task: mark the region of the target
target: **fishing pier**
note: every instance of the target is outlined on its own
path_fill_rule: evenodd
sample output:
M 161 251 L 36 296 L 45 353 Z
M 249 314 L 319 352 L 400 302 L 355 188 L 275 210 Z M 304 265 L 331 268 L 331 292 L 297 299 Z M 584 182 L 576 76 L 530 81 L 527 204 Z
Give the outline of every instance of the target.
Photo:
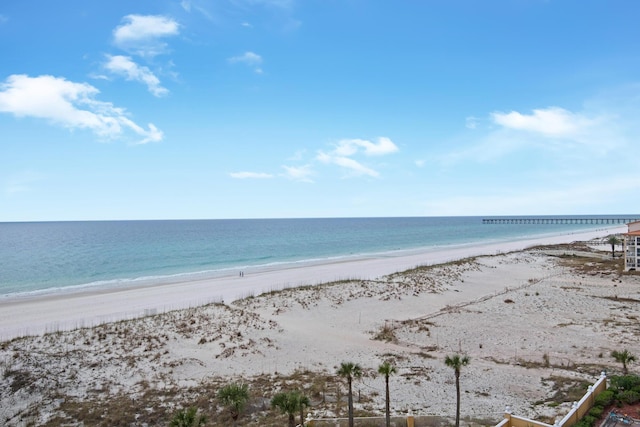
M 640 220 L 640 215 L 636 216 L 630 216 L 626 218 L 620 217 L 613 218 L 583 217 L 584 218 L 577 217 L 573 218 L 569 217 L 512 217 L 488 218 L 482 218 L 482 224 L 625 224 Z

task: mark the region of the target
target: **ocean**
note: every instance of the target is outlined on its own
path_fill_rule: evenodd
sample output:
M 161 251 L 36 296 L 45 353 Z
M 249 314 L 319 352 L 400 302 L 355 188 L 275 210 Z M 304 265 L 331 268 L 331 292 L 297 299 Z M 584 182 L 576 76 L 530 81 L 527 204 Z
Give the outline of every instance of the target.
M 408 217 L 404 218 L 354 218 L 193 220 L 116 221 L 0 223 L 0 296 L 60 291 L 74 287 L 121 286 L 146 282 L 151 283 L 180 279 L 213 277 L 236 274 L 244 270 L 284 266 L 288 264 L 380 255 L 388 252 L 519 240 L 535 237 L 611 227 L 603 224 L 482 224 L 482 217 Z

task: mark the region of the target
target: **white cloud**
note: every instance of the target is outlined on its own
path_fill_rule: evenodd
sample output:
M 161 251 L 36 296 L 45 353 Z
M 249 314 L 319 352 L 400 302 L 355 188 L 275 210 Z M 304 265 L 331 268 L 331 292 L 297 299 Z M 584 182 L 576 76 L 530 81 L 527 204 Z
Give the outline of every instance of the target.
M 359 151 L 359 147 L 364 149 L 364 154 L 369 156 L 386 155 L 398 151 L 398 147 L 388 138 L 384 137 L 379 137 L 377 143 L 373 143 L 367 140 L 357 139 L 345 139 L 338 142 L 335 152 L 340 155 L 349 156 L 354 154 Z
M 244 64 L 251 67 L 254 67 L 254 72 L 258 74 L 262 74 L 263 72 L 262 68 L 258 65 L 262 64 L 263 60 L 261 56 L 253 52 L 248 51 L 241 55 L 229 58 L 228 59 L 229 63 L 233 64 L 238 63 Z
M 0 112 L 10 113 L 18 117 L 33 117 L 48 120 L 53 123 L 72 130 L 77 129 L 88 129 L 104 139 L 119 139 L 132 132 L 139 137 L 138 143 L 144 143 L 163 140 L 163 133 L 152 124 L 148 124 L 148 129 L 144 129 L 128 118 L 124 109 L 115 107 L 110 103 L 95 100 L 95 96 L 99 93 L 98 89 L 86 83 L 75 83 L 62 78 L 46 75 L 35 77 L 30 77 L 26 75 L 11 75 L 0 86 Z
M 479 119 L 473 116 L 470 116 L 465 119 L 465 127 L 467 127 L 469 129 L 476 129 L 478 125 Z
M 303 158 L 307 150 L 303 149 L 295 152 L 291 157 L 287 158 L 287 160 L 292 161 L 301 161 Z
M 452 141 L 447 145 L 455 148 L 439 158 L 443 165 L 451 166 L 462 161 L 471 160 L 477 163 L 494 161 L 507 155 L 534 149 L 538 153 L 551 153 L 555 158 L 564 157 L 568 160 L 583 156 L 604 155 L 628 144 L 628 138 L 623 130 L 626 113 L 618 112 L 611 108 L 573 112 L 557 106 L 532 110 L 532 114 L 523 114 L 514 110 L 508 113 L 494 112 L 489 115 L 492 123 L 499 126 L 482 129 L 476 125 L 482 123 L 474 118 L 472 122 L 478 137 L 469 143 L 469 139 Z M 609 113 L 602 113 L 608 109 Z
M 357 176 L 367 175 L 373 177 L 378 177 L 379 173 L 376 171 L 367 167 L 355 160 L 348 157 L 329 154 L 323 152 L 319 152 L 317 158 L 320 162 L 328 164 L 334 164 L 342 167 L 348 170 L 352 175 Z
M 313 171 L 310 165 L 305 165 L 299 167 L 285 166 L 281 166 L 286 170 L 285 177 L 290 179 L 297 180 L 305 182 L 314 182 L 310 177 L 313 175 Z
M 398 147 L 388 138 L 384 137 L 379 137 L 377 144 L 367 140 L 357 139 L 344 139 L 339 141 L 331 152 L 327 153 L 319 151 L 316 159 L 325 164 L 334 164 L 342 167 L 348 170 L 352 175 L 359 176 L 365 175 L 373 177 L 379 176 L 378 172 L 364 165 L 351 157 L 361 153 L 367 156 L 379 156 L 393 153 L 398 151 Z
M 228 61 L 231 63 L 242 63 L 250 66 L 259 65 L 262 63 L 262 57 L 256 53 L 248 51 L 241 55 L 229 58 Z
M 268 179 L 273 177 L 273 175 L 265 173 L 249 172 L 243 171 L 245 172 L 234 172 L 229 174 L 232 178 L 241 179 Z
M 574 136 L 583 132 L 596 122 L 580 114 L 573 113 L 562 108 L 556 107 L 550 107 L 546 109 L 539 109 L 533 110 L 533 114 L 529 115 L 525 115 L 515 111 L 508 113 L 495 112 L 491 114 L 494 121 L 498 124 L 506 128 L 544 134 L 548 136 L 563 137 Z
M 127 80 L 131 80 L 140 82 L 146 85 L 148 89 L 154 96 L 158 97 L 166 95 L 169 91 L 160 84 L 160 80 L 145 66 L 140 66 L 126 56 L 118 55 L 113 56 L 107 55 L 108 60 L 104 67 L 112 73 L 124 76 Z
M 171 18 L 163 16 L 145 15 L 128 15 L 123 18 L 124 24 L 117 27 L 113 30 L 114 44 L 124 50 L 141 56 L 152 57 L 165 52 L 167 44 L 160 40 L 161 38 L 178 35 L 180 27 L 178 23 Z

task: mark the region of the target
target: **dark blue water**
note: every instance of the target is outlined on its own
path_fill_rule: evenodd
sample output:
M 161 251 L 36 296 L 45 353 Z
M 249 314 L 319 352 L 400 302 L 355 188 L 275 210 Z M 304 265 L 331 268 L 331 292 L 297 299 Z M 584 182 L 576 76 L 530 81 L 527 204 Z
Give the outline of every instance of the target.
M 479 217 L 419 217 L 412 218 L 253 219 L 237 220 L 133 221 L 0 223 L 0 295 L 48 290 L 73 286 L 102 284 L 116 286 L 145 278 L 156 280 L 177 275 L 221 275 L 252 267 L 381 253 L 390 251 L 524 239 L 535 236 L 556 234 L 606 227 L 601 225 L 484 225 Z

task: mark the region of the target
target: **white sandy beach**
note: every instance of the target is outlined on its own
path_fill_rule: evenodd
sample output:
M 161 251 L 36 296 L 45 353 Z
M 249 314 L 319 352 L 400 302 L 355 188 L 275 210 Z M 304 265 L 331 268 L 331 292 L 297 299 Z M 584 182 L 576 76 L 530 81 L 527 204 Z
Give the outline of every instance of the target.
M 612 350 L 625 348 L 640 354 L 640 333 L 637 317 L 640 294 L 640 275 L 620 275 L 611 268 L 610 247 L 599 245 L 594 250 L 583 244 L 560 249 L 522 250 L 534 246 L 584 241 L 626 231 L 626 226 L 611 229 L 525 241 L 469 247 L 260 272 L 249 272 L 244 276 L 121 290 L 106 290 L 2 302 L 0 324 L 5 337 L 87 325 L 181 307 L 192 308 L 101 326 L 13 340 L 0 346 L 0 367 L 6 373 L 0 381 L 0 420 L 7 425 L 40 424 L 62 412 L 69 423 L 91 414 L 72 412 L 82 402 L 105 413 L 164 416 L 186 402 L 194 402 L 202 409 L 216 415 L 215 386 L 237 380 L 250 383 L 256 400 L 264 402 L 306 372 L 301 385 L 312 398 L 311 414 L 317 417 L 345 414 L 336 407 L 336 367 L 345 360 L 361 364 L 366 375 L 355 383 L 358 409 L 381 414 L 384 407 L 384 384 L 374 371 L 383 360 L 390 360 L 399 370 L 390 383 L 393 413 L 451 416 L 455 411 L 453 373 L 443 362 L 445 356 L 460 351 L 473 361 L 463 369 L 463 416 L 498 421 L 508 404 L 517 415 L 550 421 L 567 412 L 572 402 L 553 404 L 553 396 L 570 383 L 594 382 L 602 369 L 615 372 L 618 368 L 608 355 Z M 589 270 L 569 266 L 570 258 L 557 255 L 581 254 L 584 249 Z M 340 283 L 257 295 L 280 288 L 323 283 L 344 278 Z M 472 260 L 394 274 L 421 265 L 431 265 L 484 254 Z M 98 417 L 84 425 L 110 425 Z M 224 300 L 225 304 L 200 305 L 211 300 Z
M 586 240 L 627 231 L 624 226 L 583 233 L 572 234 L 518 241 L 420 251 L 409 254 L 404 252 L 392 253 L 385 257 L 379 257 L 295 266 L 267 271 L 248 271 L 243 278 L 233 274 L 229 276 L 206 280 L 184 281 L 139 287 L 96 289 L 85 288 L 73 292 L 23 297 L 10 297 L 0 300 L 0 338 L 5 340 L 24 335 L 39 334 L 50 331 L 71 329 L 142 316 L 146 314 L 191 307 L 218 301 L 230 302 L 244 297 L 287 287 L 294 287 L 347 279 L 371 279 L 422 265 L 431 265 L 474 256 L 514 251 L 537 245 L 563 243 Z

